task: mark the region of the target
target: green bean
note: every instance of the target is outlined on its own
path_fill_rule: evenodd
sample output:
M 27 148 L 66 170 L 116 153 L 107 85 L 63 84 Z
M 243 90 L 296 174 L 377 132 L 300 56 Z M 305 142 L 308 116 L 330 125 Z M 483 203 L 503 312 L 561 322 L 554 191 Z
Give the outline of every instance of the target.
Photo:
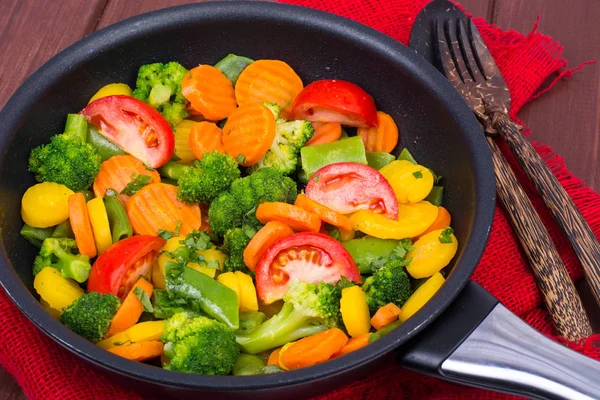
M 249 58 L 232 54 L 228 54 L 228 55 L 214 65 L 218 69 L 235 85 L 239 76 L 244 69 L 250 64 L 255 61 Z
M 118 194 L 112 190 L 107 190 L 103 200 L 105 205 L 112 235 L 112 240 L 114 244 L 120 240 L 133 236 L 133 234 L 131 225 L 124 206 L 118 198 Z
M 73 239 L 74 238 L 74 234 L 70 224 L 70 222 L 67 218 L 67 220 L 57 225 L 53 232 L 51 237 L 56 238 L 69 238 Z
M 55 227 L 42 228 L 38 228 L 32 227 L 26 224 L 25 224 L 21 230 L 20 233 L 23 237 L 36 247 L 40 248 L 44 240 L 52 236 Z
M 100 156 L 102 161 L 105 161 L 113 156 L 126 154 L 126 153 L 99 133 L 97 128 L 90 124 L 88 128 L 87 135 L 87 142 L 93 146 L 96 150 Z
M 186 169 L 191 167 L 185 165 L 179 164 L 174 161 L 170 161 L 165 165 L 157 169 L 157 170 L 161 176 L 172 180 L 177 181 L 181 176 Z
M 425 200 L 430 202 L 432 204 L 437 206 L 441 206 L 442 205 L 443 193 L 444 189 L 443 186 L 433 186 L 429 194 L 425 199 Z
M 79 192 L 83 194 L 86 201 L 86 202 L 94 198 L 95 196 L 93 192 L 89 190 L 83 190 Z
M 265 365 L 264 361 L 259 357 L 255 355 L 246 354 L 242 353 L 239 356 L 234 365 L 232 369 L 232 374 L 235 376 L 245 376 L 261 374 L 263 373 L 263 369 Z
M 398 320 L 382 328 L 378 331 L 370 335 L 369 339 L 369 343 L 371 343 L 377 340 L 386 335 L 396 328 L 401 325 L 401 322 Z

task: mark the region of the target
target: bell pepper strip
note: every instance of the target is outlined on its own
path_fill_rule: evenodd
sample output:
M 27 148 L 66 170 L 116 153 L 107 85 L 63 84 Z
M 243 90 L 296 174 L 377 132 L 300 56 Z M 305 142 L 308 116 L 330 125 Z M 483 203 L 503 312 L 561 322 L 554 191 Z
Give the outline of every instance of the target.
M 407 300 L 403 306 L 399 318 L 399 323 L 404 322 L 407 320 L 426 304 L 435 294 L 443 284 L 445 280 L 441 273 L 437 272 L 432 276 L 413 293 Z M 385 329 L 393 325 L 392 324 L 383 329 Z
M 332 355 L 331 359 L 333 359 L 344 355 L 357 350 L 364 347 L 369 344 L 369 340 L 372 333 L 366 333 L 359 336 L 352 337 L 348 340 L 347 344 L 342 347 L 338 352 Z
M 361 287 L 359 286 L 352 286 L 344 289 L 343 288 L 340 303 L 340 310 L 345 327 L 351 337 L 356 337 L 368 333 L 371 327 L 369 319 L 370 319 L 369 308 L 366 301 L 366 296 Z
M 431 191 L 434 184 L 434 179 L 433 175 L 429 169 L 423 166 L 413 164 L 408 161 L 397 161 L 392 162 L 384 167 L 379 171 L 389 182 L 394 192 L 399 203 L 415 203 L 424 200 Z
M 241 308 L 241 292 L 238 280 L 234 272 L 227 272 L 225 273 L 221 273 L 217 278 L 217 282 L 218 282 L 227 287 L 236 293 L 238 304 L 238 308 Z
M 48 302 L 47 302 L 42 298 L 40 298 L 40 303 L 46 312 L 48 312 L 51 316 L 57 320 L 60 320 L 60 316 L 61 312 L 51 307 L 50 306 Z
M 140 362 L 159 357 L 163 354 L 164 346 L 161 341 L 153 340 L 155 341 L 148 341 L 126 344 L 119 346 L 115 346 L 107 350 L 108 351 L 121 357 L 134 361 Z
M 98 254 L 102 254 L 112 243 L 112 237 L 107 212 L 102 198 L 96 198 L 88 201 L 87 206 L 91 225 Z
M 311 366 L 328 360 L 345 346 L 348 341 L 348 337 L 339 328 L 332 328 L 325 331 L 306 337 L 295 342 L 288 346 L 284 346 L 280 351 L 279 356 L 280 366 L 285 369 L 290 370 Z
M 388 303 L 388 304 L 379 308 L 375 314 L 371 319 L 371 324 L 375 330 L 379 330 L 384 327 L 397 320 L 402 310 L 393 303 Z
M 45 267 L 35 276 L 33 284 L 35 290 L 46 303 L 53 309 L 60 311 L 69 306 L 85 293 L 78 284 L 71 280 L 63 278 L 57 269 L 50 267 Z
M 97 343 L 99 347 L 107 350 L 113 347 L 123 345 L 127 343 L 134 343 L 159 340 L 163 334 L 165 326 L 165 320 L 159 320 L 157 321 L 150 321 L 138 323 L 124 331 L 120 332 Z
M 296 199 L 295 206 L 302 208 L 309 212 L 316 214 L 319 218 L 322 221 L 346 231 L 352 230 L 352 223 L 348 217 L 333 210 L 309 198 L 303 194 L 299 194 Z
M 141 289 L 147 294 L 148 298 L 152 297 L 153 287 L 145 278 L 140 277 L 132 289 L 125 298 L 113 318 L 110 326 L 106 334 L 106 336 L 110 337 L 131 327 L 137 323 L 144 310 L 144 306 L 135 291 Z
M 243 254 L 245 264 L 251 271 L 255 270 L 261 257 L 271 245 L 279 240 L 292 235 L 294 233 L 291 228 L 282 222 L 276 221 L 269 221 L 254 235 L 246 247 Z
M 413 250 L 406 255 L 407 259 L 412 259 L 407 267 L 407 271 L 413 278 L 417 279 L 430 277 L 448 265 L 456 253 L 458 248 L 458 242 L 450 227 L 445 229 L 439 229 L 428 233 L 417 240 L 413 245 Z
M 121 240 L 132 236 L 133 234 L 132 228 L 130 223 L 124 206 L 118 197 L 118 193 L 110 189 L 106 191 L 103 201 L 105 205 L 111 231 L 113 244 Z
M 83 255 L 93 258 L 97 255 L 97 250 L 87 205 L 84 195 L 81 193 L 75 193 L 69 197 L 68 203 L 69 205 L 69 222 L 73 231 L 79 252 Z
M 288 225 L 292 230 L 299 231 L 318 232 L 321 226 L 321 222 L 318 215 L 296 206 L 281 202 L 266 202 L 259 205 L 256 211 L 256 216 L 259 221 L 264 224 L 270 221 L 278 221 Z
M 364 146 L 360 137 L 353 137 L 344 139 L 331 143 L 301 147 L 301 165 L 307 180 L 310 179 L 315 172 L 326 165 L 342 162 L 353 162 L 367 165 L 367 160 Z
M 256 289 L 252 277 L 240 271 L 235 271 L 234 273 L 238 281 L 240 291 L 239 294 L 241 300 L 240 311 L 258 311 L 258 303 Z
M 419 235 L 417 239 L 425 235 L 430 232 L 435 230 L 444 229 L 450 226 L 451 222 L 451 216 L 449 212 L 443 207 L 439 206 L 438 209 L 438 214 L 435 220 L 426 231 Z

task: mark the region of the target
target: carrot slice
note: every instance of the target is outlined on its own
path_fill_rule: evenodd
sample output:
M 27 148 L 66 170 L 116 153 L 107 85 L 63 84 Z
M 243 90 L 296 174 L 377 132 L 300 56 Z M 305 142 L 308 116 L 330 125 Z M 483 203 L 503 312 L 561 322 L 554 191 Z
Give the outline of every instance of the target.
M 201 113 L 207 120 L 216 121 L 226 118 L 236 107 L 235 93 L 231 81 L 218 69 L 209 65 L 200 65 L 192 69 L 183 77 L 181 90 L 183 95 L 190 103 L 192 108 Z
M 371 319 L 371 324 L 377 331 L 384 327 L 397 320 L 402 310 L 393 303 L 389 303 L 379 308 L 375 314 Z
M 226 153 L 237 159 L 240 164 L 244 166 L 249 166 L 258 162 L 265 154 L 271 146 L 275 137 L 275 131 L 276 127 L 274 114 L 265 106 L 258 103 L 251 103 L 239 107 L 230 115 L 223 129 L 223 137 L 222 135 L 223 148 Z
M 205 121 L 194 124 L 190 132 L 189 139 L 189 145 L 195 157 L 200 161 L 203 157 L 204 153 L 216 151 L 223 152 L 222 135 L 222 130 L 214 123 Z
M 107 189 L 114 189 L 118 194 L 138 175 L 147 175 L 151 177 L 151 183 L 156 183 L 160 182 L 160 176 L 157 171 L 149 169 L 139 160 L 133 156 L 129 155 L 114 156 L 103 162 L 93 184 L 93 190 L 96 197 L 103 197 Z M 129 196 L 120 193 L 119 198 L 122 202 L 126 202 Z
M 322 221 L 346 231 L 351 231 L 353 226 L 352 222 L 348 217 L 333 210 L 309 198 L 303 194 L 299 194 L 295 202 L 295 205 L 317 215 Z
M 141 342 L 126 344 L 119 346 L 114 346 L 107 351 L 127 359 L 135 361 L 143 361 L 158 357 L 163 354 L 164 346 L 161 341 L 145 341 Z
M 69 196 L 68 201 L 69 222 L 73 231 L 78 249 L 81 254 L 91 258 L 97 256 L 97 251 L 90 220 L 86 201 L 84 195 L 78 192 Z
M 177 187 L 172 185 L 162 183 L 148 184 L 129 198 L 125 205 L 126 210 L 135 234 L 142 234 L 157 235 L 160 229 L 174 231 L 179 223 L 181 223 L 179 234 L 184 236 L 201 227 L 201 214 L 198 204 L 190 205 L 180 202 L 177 198 Z
M 303 84 L 300 78 L 296 73 L 289 65 L 282 61 L 276 60 L 259 60 L 252 63 L 245 68 L 240 75 L 236 83 L 235 90 L 235 95 L 237 102 L 240 106 L 250 103 L 257 102 L 277 103 L 284 112 L 289 112 L 296 97 L 303 88 Z
M 315 129 L 313 135 L 309 141 L 305 145 L 307 146 L 330 143 L 337 141 L 341 137 L 342 133 L 342 128 L 340 123 L 336 122 L 312 122 L 313 126 Z
M 388 152 L 393 151 L 397 144 L 398 140 L 398 129 L 396 124 L 390 115 L 380 111 L 377 112 L 378 122 L 377 127 L 371 128 L 359 128 L 356 133 L 361 137 L 367 151 Z
M 346 345 L 341 348 L 338 352 L 332 355 L 331 359 L 339 357 L 364 347 L 369 344 L 369 340 L 372 333 L 367 333 L 362 335 L 360 335 L 349 339 Z
M 291 228 L 282 222 L 276 221 L 269 221 L 255 234 L 246 247 L 243 254 L 245 264 L 250 270 L 254 271 L 261 257 L 272 244 L 279 240 L 292 235 L 294 233 Z
M 280 363 L 290 370 L 301 368 L 313 365 L 329 360 L 332 355 L 340 351 L 348 342 L 348 338 L 344 332 L 337 328 L 332 328 L 314 335 L 306 337 L 295 342 L 280 352 L 279 357 Z
M 296 231 L 305 231 L 318 232 L 320 228 L 321 224 L 319 217 L 315 214 L 297 206 L 281 202 L 266 202 L 259 205 L 256 211 L 256 216 L 259 221 L 264 224 L 270 221 L 280 221 Z
M 127 295 L 111 321 L 111 324 L 105 336 L 106 337 L 110 337 L 131 327 L 137 323 L 144 310 L 142 303 L 134 293 L 137 287 L 145 291 L 150 298 L 152 296 L 153 286 L 147 280 L 142 277 L 141 276 Z
M 268 358 L 267 365 L 275 365 L 279 367 L 280 367 L 279 362 L 279 357 L 280 351 L 282 348 L 281 347 L 272 351 Z
M 451 222 L 451 215 L 444 207 L 440 206 L 438 208 L 438 214 L 436 218 L 430 227 L 424 232 L 417 237 L 417 238 L 421 237 L 430 232 L 435 230 L 444 229 L 450 226 Z

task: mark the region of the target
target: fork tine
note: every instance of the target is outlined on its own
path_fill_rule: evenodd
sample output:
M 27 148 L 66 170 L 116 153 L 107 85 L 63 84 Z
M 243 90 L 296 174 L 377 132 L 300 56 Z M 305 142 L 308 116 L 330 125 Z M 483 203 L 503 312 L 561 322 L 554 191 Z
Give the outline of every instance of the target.
M 450 51 L 447 40 L 444 28 L 444 21 L 440 19 L 436 19 L 435 30 L 438 53 L 443 70 L 446 77 L 456 88 L 458 84 L 462 84 L 462 80 L 458 72 Z
M 488 80 L 492 77 L 500 77 L 502 76 L 495 61 L 492 56 L 483 39 L 475 26 L 470 19 L 468 28 L 470 40 L 475 59 L 486 80 Z
M 448 44 L 450 48 L 451 54 L 457 67 L 457 69 L 461 78 L 464 83 L 468 83 L 473 82 L 466 65 L 464 58 L 458 43 L 457 26 L 455 20 L 449 19 L 445 21 L 445 26 L 444 26 Z
M 478 58 L 474 55 L 470 37 L 467 26 L 464 19 L 457 19 L 458 42 L 468 70 L 472 78 L 476 82 L 480 82 L 487 79 L 483 70 L 482 69 Z

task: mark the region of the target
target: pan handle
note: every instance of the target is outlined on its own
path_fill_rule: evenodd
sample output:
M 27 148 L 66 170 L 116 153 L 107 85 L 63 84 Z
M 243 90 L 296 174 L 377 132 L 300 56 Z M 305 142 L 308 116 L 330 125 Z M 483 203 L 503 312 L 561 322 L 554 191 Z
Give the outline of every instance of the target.
M 471 281 L 455 301 L 423 332 L 400 348 L 397 359 L 407 368 L 455 382 L 502 392 L 542 399 L 597 399 L 600 394 L 600 363 L 551 340 L 528 325 L 498 302 L 491 294 L 477 284 Z

